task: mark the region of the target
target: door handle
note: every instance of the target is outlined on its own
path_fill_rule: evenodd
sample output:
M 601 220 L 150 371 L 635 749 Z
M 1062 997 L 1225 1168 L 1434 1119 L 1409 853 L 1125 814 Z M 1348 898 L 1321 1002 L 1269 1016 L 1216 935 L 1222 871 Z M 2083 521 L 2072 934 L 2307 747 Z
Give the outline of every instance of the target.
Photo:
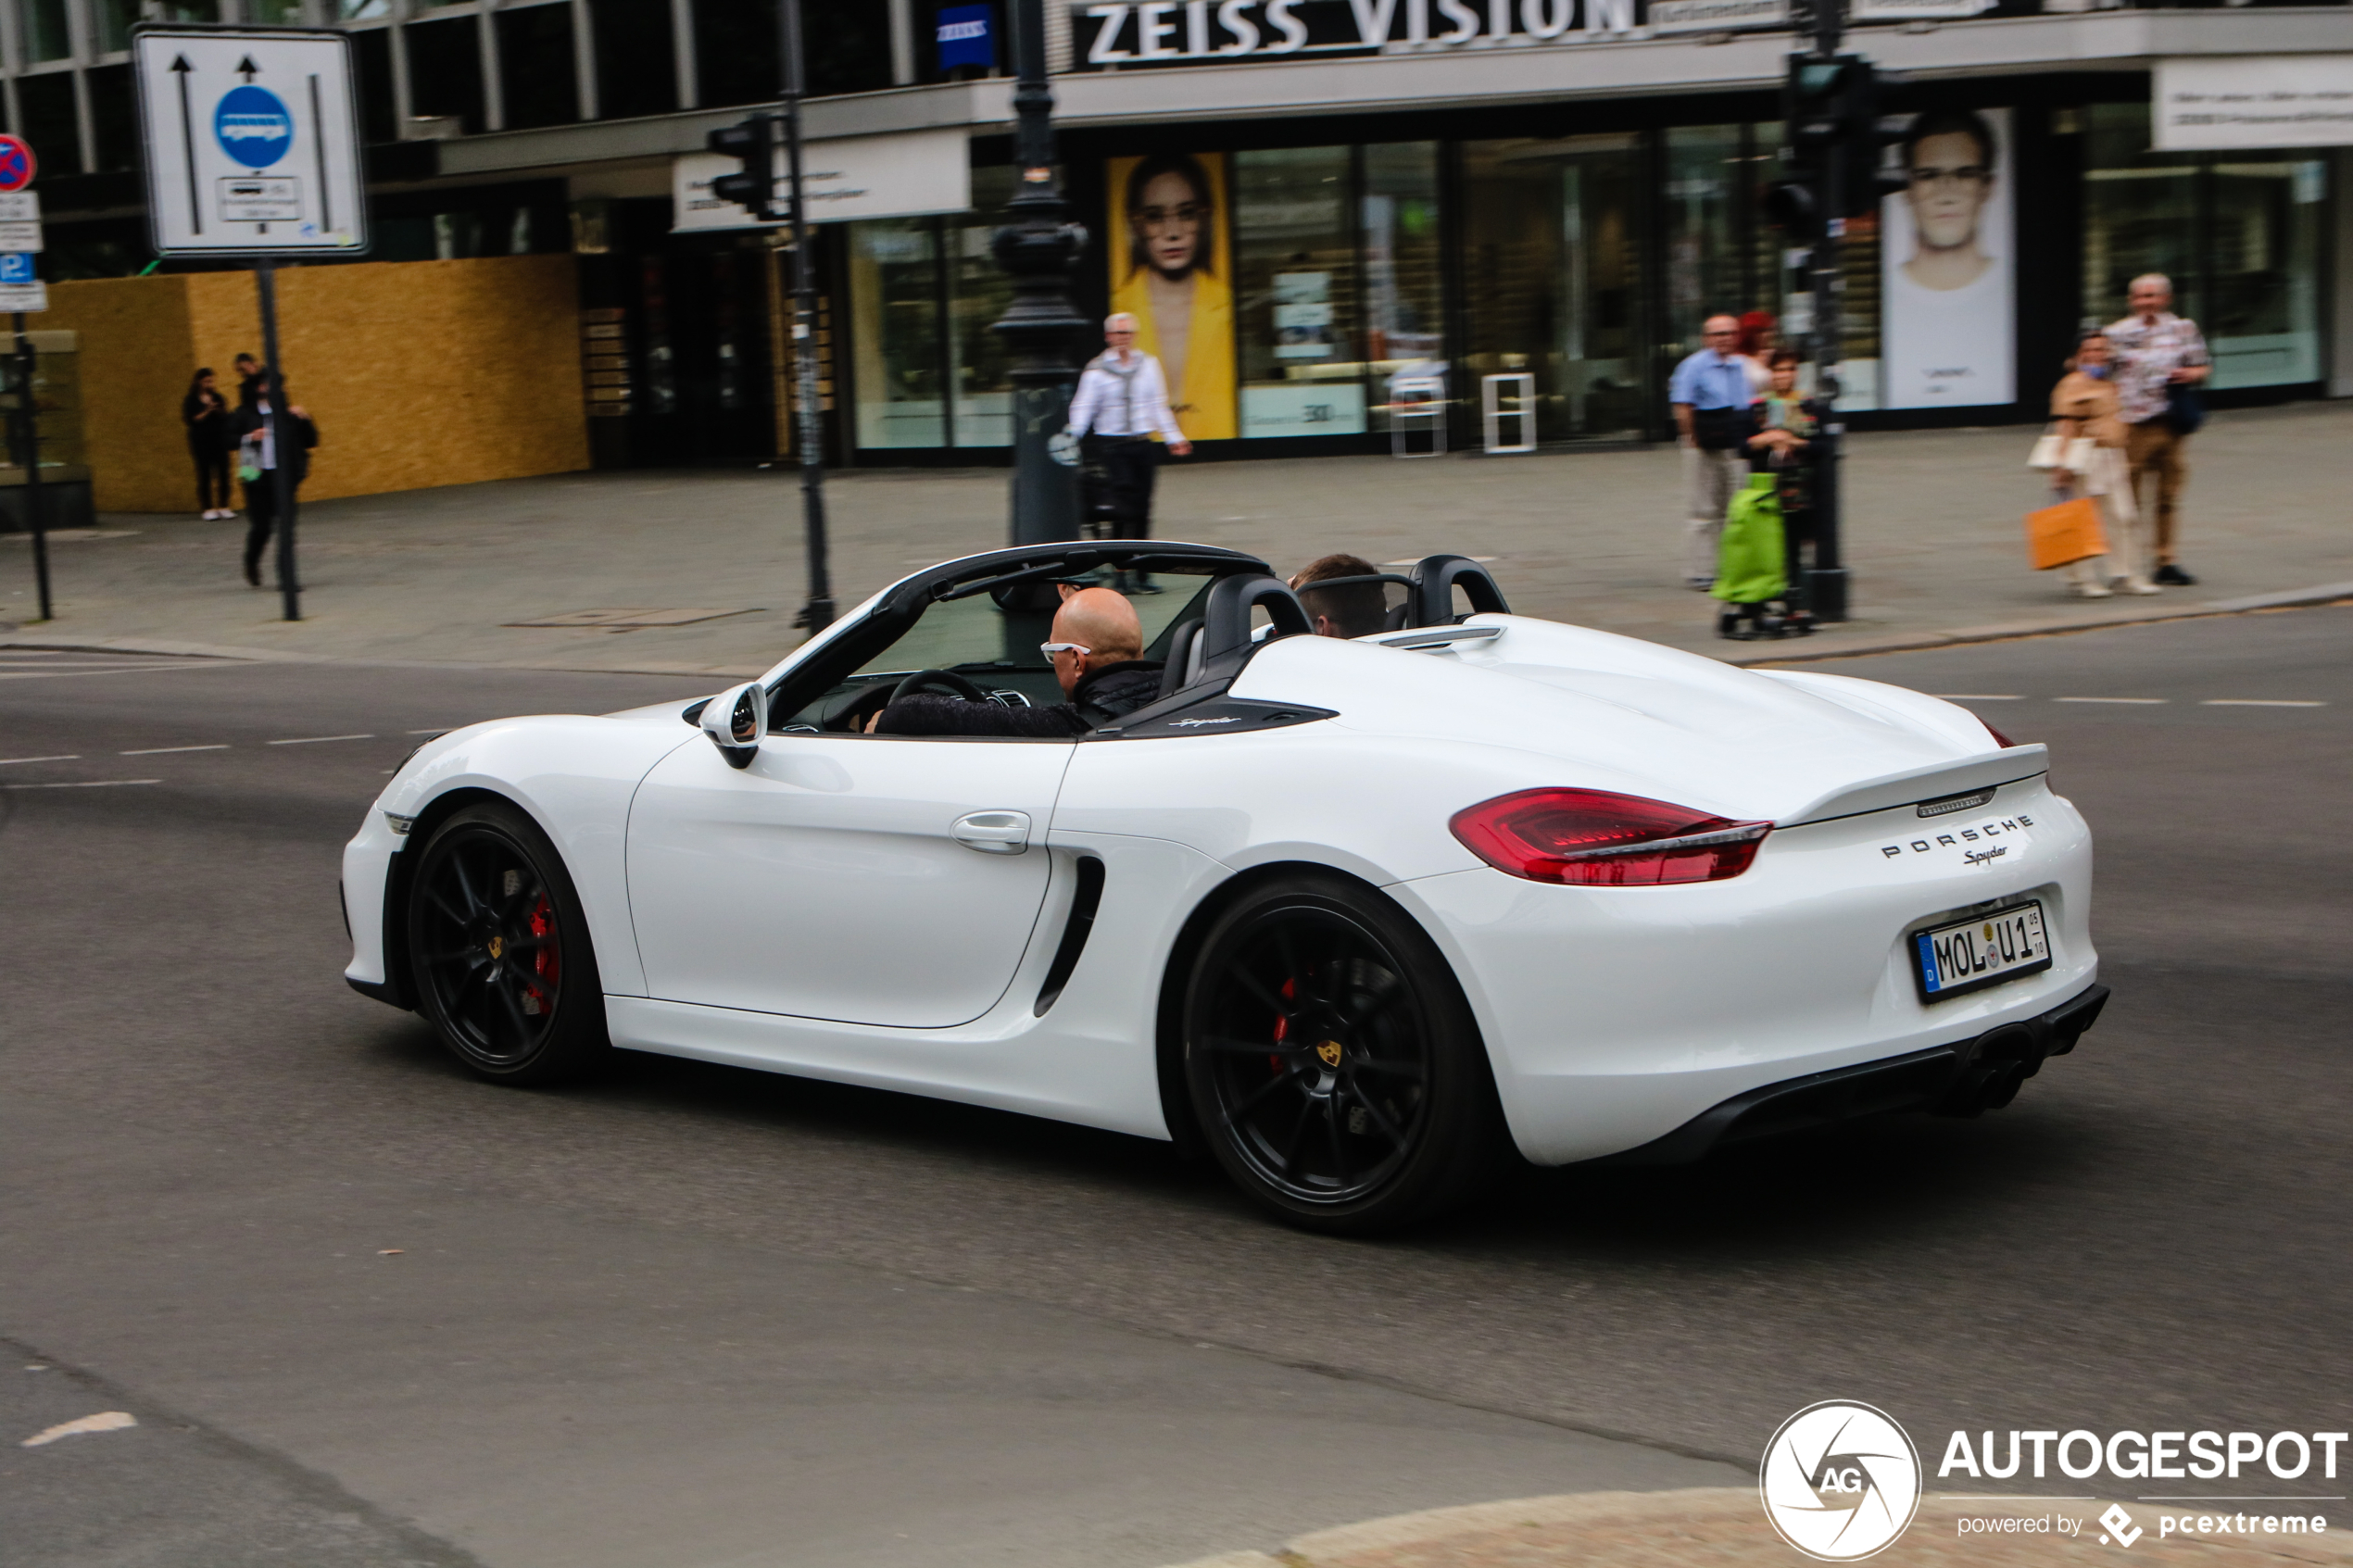
M 1026 813 L 1013 810 L 988 810 L 970 813 L 955 821 L 950 834 L 964 847 L 985 854 L 1019 855 L 1026 851 L 1031 821 Z

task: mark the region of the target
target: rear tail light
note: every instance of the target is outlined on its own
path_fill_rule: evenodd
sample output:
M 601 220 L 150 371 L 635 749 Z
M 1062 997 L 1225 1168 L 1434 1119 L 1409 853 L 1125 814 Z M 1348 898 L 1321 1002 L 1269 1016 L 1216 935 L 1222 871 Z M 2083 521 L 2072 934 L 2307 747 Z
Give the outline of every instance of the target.
M 2005 749 L 2014 747 L 2017 744 L 1997 728 L 1981 719 L 1981 721 L 1998 746 Z
M 1729 879 L 1747 870 L 1771 824 L 1765 822 L 1737 822 L 1653 799 L 1594 790 L 1543 787 L 1507 795 L 1459 811 L 1449 822 L 1454 837 L 1501 872 L 1536 881 L 1574 885 L 1658 885 Z

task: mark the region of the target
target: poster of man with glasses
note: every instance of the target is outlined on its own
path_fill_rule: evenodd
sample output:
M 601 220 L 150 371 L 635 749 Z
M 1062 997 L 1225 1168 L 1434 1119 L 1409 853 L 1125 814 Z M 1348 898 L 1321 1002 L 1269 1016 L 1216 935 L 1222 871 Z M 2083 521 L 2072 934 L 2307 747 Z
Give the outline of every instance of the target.
M 1916 116 L 1900 148 L 1908 188 L 1886 199 L 1882 210 L 1882 302 L 1879 405 L 1890 408 L 2010 404 L 2015 398 L 2013 303 L 2014 278 L 2007 110 L 1947 109 Z

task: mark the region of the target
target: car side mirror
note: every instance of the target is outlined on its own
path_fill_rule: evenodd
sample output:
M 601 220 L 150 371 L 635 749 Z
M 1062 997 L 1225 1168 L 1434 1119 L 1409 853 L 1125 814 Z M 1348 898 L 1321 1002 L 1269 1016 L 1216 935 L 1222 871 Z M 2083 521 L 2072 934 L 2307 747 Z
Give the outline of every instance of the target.
M 761 742 L 768 728 L 768 698 L 764 686 L 755 681 L 712 697 L 702 709 L 698 725 L 733 768 L 747 768 L 758 754 Z

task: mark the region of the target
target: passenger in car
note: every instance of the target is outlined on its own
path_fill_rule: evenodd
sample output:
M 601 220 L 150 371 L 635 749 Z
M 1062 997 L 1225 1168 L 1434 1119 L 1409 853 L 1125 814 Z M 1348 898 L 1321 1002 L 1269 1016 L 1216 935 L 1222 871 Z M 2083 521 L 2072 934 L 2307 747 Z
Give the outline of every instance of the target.
M 1151 702 L 1157 695 L 1163 665 L 1141 659 L 1142 638 L 1139 616 L 1126 596 L 1106 588 L 1086 588 L 1068 595 L 1053 618 L 1051 642 L 1041 646 L 1070 701 L 1040 708 L 1016 708 L 930 693 L 916 693 L 890 702 L 868 726 L 873 733 L 905 735 L 1072 737 L 1101 726 Z
M 1323 580 L 1376 576 L 1381 569 L 1353 554 L 1339 553 L 1323 556 L 1303 568 L 1288 581 L 1310 616 L 1316 635 L 1351 639 L 1384 631 L 1386 610 L 1383 588 L 1378 583 L 1368 583 L 1319 590 L 1312 585 Z

